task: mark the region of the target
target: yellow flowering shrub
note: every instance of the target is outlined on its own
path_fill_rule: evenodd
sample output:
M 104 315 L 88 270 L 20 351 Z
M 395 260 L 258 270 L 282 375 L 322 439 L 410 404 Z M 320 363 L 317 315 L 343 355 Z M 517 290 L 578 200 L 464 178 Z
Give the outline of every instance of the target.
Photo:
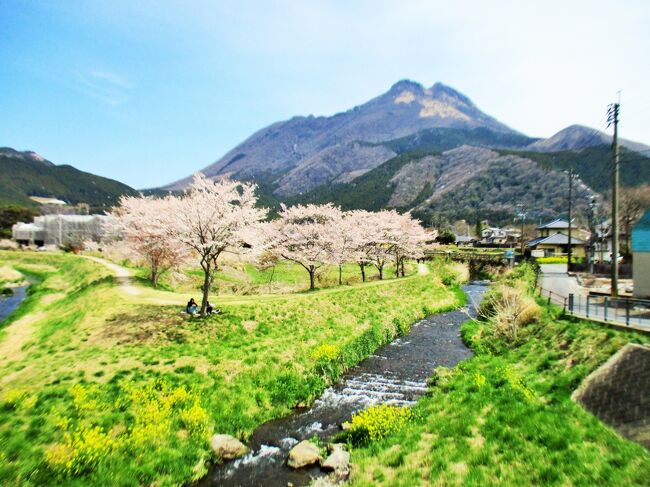
M 180 410 L 180 417 L 185 427 L 191 436 L 198 438 L 203 438 L 207 439 L 210 433 L 209 424 L 209 417 L 207 411 L 200 405 L 198 401 L 196 401 L 188 408 Z
M 506 368 L 500 369 L 509 386 L 514 390 L 521 394 L 525 399 L 530 401 L 535 399 L 535 393 L 528 387 L 524 383 L 522 379 L 513 369 L 509 367 L 504 367 Z
M 483 386 L 487 383 L 487 379 L 484 375 L 480 373 L 476 373 L 474 376 L 475 383 L 478 388 L 484 387 Z
M 89 470 L 104 458 L 109 455 L 117 445 L 116 441 L 99 426 L 92 427 L 79 427 L 73 432 L 66 432 L 64 436 L 64 444 L 55 444 L 45 452 L 45 460 L 49 466 L 55 470 L 66 474 L 77 475 Z
M 45 461 L 52 470 L 67 476 L 74 476 L 89 471 L 104 458 L 118 451 L 123 454 L 125 450 L 135 451 L 166 443 L 173 435 L 173 429 L 184 427 L 192 437 L 206 439 L 211 431 L 210 418 L 207 412 L 201 405 L 199 395 L 183 386 L 174 387 L 160 378 L 146 384 L 134 386 L 129 383 L 123 384 L 118 398 L 108 400 L 103 394 L 99 385 L 86 385 L 78 384 L 70 388 L 69 392 L 76 411 L 71 417 L 51 412 L 52 421 L 63 433 L 63 440 L 49 447 L 45 452 Z M 132 423 L 112 429 L 113 435 L 92 423 L 97 412 L 104 408 L 109 408 L 113 410 L 127 410 L 132 418 Z
M 82 384 L 74 384 L 69 390 L 70 393 L 73 399 L 73 404 L 78 411 L 90 411 L 98 409 L 99 403 L 97 398 L 99 394 L 99 388 L 95 384 L 86 386 Z
M 316 361 L 325 360 L 329 361 L 333 361 L 337 359 L 339 355 L 340 349 L 338 346 L 329 344 L 323 344 L 314 349 L 309 356 Z
M 362 443 L 379 440 L 399 430 L 406 424 L 414 418 L 414 412 L 409 408 L 383 404 L 373 406 L 354 414 L 351 419 L 349 433 L 353 442 L 358 443 Z
M 16 388 L 7 390 L 2 396 L 1 400 L 4 406 L 10 409 L 17 409 L 20 405 L 23 398 L 26 394 L 26 391 L 22 389 L 14 389 Z

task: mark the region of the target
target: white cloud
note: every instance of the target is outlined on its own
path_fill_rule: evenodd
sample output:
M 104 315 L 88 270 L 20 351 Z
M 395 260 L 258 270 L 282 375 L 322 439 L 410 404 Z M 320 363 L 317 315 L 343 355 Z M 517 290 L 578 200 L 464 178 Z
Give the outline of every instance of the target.
M 133 84 L 126 78 L 119 74 L 107 71 L 100 71 L 92 70 L 88 72 L 76 71 L 76 77 L 83 92 L 108 104 L 114 106 L 123 104 L 128 101 L 128 92 L 133 88 Z

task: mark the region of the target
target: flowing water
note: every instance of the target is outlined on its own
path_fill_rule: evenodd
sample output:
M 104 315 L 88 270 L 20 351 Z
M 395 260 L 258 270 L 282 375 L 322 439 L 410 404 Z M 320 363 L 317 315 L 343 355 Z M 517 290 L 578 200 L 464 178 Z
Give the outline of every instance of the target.
M 289 449 L 300 441 L 317 435 L 322 439 L 327 440 L 340 430 L 341 423 L 350 419 L 352 414 L 371 405 L 381 403 L 401 405 L 411 405 L 427 391 L 427 380 L 438 366 L 453 367 L 459 362 L 472 356 L 472 352 L 463 344 L 460 335 L 460 325 L 476 312 L 476 307 L 486 289 L 485 283 L 475 282 L 462 287 L 468 298 L 468 304 L 466 308 L 430 316 L 414 324 L 409 333 L 393 341 L 346 373 L 338 384 L 330 387 L 312 405 L 289 416 L 265 423 L 256 430 L 248 444 L 252 452 L 239 459 L 214 466 L 206 476 L 195 485 L 202 486 L 245 486 L 286 487 L 289 482 L 296 486 L 308 485 L 313 478 L 323 475 L 318 467 L 293 470 L 285 465 Z
M 19 307 L 22 302 L 27 296 L 26 291 L 28 286 L 21 286 L 12 288 L 14 294 L 7 296 L 0 296 L 0 323 L 8 316 Z

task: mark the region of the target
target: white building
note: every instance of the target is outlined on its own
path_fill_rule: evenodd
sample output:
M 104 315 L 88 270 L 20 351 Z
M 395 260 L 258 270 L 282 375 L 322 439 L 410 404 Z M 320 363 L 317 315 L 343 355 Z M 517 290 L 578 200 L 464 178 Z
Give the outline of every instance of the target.
M 47 215 L 35 217 L 33 223 L 16 223 L 12 228 L 12 238 L 22 245 L 33 245 L 37 246 L 52 245 L 59 246 L 80 245 L 85 241 L 99 241 L 105 236 L 107 229 L 107 224 L 112 218 L 104 215 L 60 215 Z

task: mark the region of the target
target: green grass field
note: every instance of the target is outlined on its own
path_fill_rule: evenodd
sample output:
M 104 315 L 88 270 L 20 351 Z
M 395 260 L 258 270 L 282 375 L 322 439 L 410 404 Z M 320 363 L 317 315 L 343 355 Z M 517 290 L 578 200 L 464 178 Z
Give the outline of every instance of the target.
M 213 294 L 218 296 L 227 295 L 282 294 L 301 292 L 309 290 L 309 275 L 300 265 L 287 261 L 281 261 L 273 267 L 259 268 L 250 263 L 229 259 L 221 268 L 212 287 Z M 185 293 L 199 292 L 203 283 L 203 274 L 199 268 L 184 268 L 178 274 L 167 273 L 162 276 L 159 283 L 161 289 Z M 337 266 L 325 265 L 318 270 L 316 276 L 316 287 L 320 289 L 338 286 L 339 271 Z M 345 264 L 343 268 L 342 279 L 344 285 L 351 285 L 363 283 L 358 264 Z M 149 286 L 148 270 L 128 263 L 121 262 L 131 267 L 142 285 Z M 377 269 L 369 264 L 366 268 L 366 282 L 375 281 L 379 278 Z M 384 271 L 384 280 L 395 278 L 394 266 L 389 264 Z M 408 262 L 405 267 L 406 275 L 414 275 L 418 269 L 414 263 Z
M 650 456 L 644 448 L 626 440 L 571 400 L 570 396 L 586 376 L 627 343 L 649 343 L 650 338 L 637 333 L 617 330 L 586 321 L 563 318 L 558 309 L 545 305 L 540 320 L 525 327 L 514 345 L 493 337 L 487 322 L 468 322 L 462 329 L 464 339 L 476 351 L 476 356 L 432 380 L 430 394 L 419 401 L 415 409 L 417 419 L 394 435 L 353 451 L 352 458 L 355 468 L 351 484 L 355 486 L 494 485 L 567 485 L 584 486 L 607 485 L 650 485 Z
M 202 476 L 212 458 L 207 440 L 212 433 L 228 433 L 246 439 L 259 424 L 290 412 L 293 407 L 310 402 L 334 379 L 423 316 L 461 305 L 463 297 L 456 287 L 446 287 L 457 273 L 456 269 L 437 263 L 429 274 L 416 273 L 406 278 L 329 288 L 307 293 L 220 296 L 218 302 L 224 313 L 203 320 L 188 318 L 182 311 L 190 293 L 159 291 L 139 285 L 120 284 L 105 266 L 76 255 L 0 252 L 0 268 L 9 267 L 35 281 L 23 306 L 3 323 L 0 339 L 0 485 L 41 485 L 59 483 L 71 485 L 177 485 Z M 266 275 L 247 270 L 250 281 L 264 282 Z M 288 281 L 299 274 L 289 269 L 277 279 Z

